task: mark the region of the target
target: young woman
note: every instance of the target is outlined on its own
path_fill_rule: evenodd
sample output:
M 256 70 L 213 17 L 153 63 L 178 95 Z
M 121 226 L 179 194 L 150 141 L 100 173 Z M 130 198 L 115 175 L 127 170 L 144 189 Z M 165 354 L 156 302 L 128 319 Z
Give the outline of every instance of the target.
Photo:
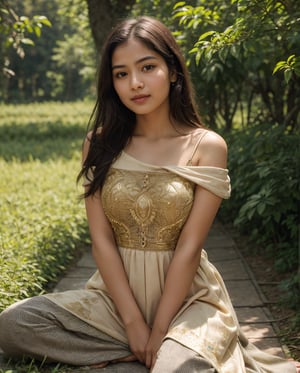
M 84 143 L 82 168 L 80 176 L 84 176 L 86 210 L 92 241 L 92 250 L 98 269 L 84 289 L 35 297 L 15 304 L 2 313 L 0 320 L 0 345 L 7 354 L 14 356 L 28 355 L 38 358 L 80 365 L 97 364 L 100 368 L 110 362 L 138 360 L 154 373 L 183 372 L 200 372 L 239 373 L 262 372 L 295 373 L 295 368 L 284 360 L 261 352 L 248 342 L 242 333 L 223 281 L 202 248 L 222 199 L 230 196 L 230 185 L 226 164 L 227 152 L 226 143 L 219 135 L 203 127 L 195 106 L 190 81 L 183 58 L 176 43 L 169 30 L 156 19 L 143 17 L 136 20 L 127 20 L 119 24 L 108 37 L 102 55 L 98 86 L 98 98 L 94 114 L 94 124 Z

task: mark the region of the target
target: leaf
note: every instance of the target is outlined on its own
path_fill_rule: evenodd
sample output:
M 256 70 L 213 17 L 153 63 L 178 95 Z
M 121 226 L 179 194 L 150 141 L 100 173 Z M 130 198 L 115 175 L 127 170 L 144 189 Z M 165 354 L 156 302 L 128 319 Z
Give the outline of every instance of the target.
M 261 203 L 257 205 L 257 210 L 258 214 L 262 216 L 266 208 L 266 204 Z
M 4 67 L 3 70 L 4 74 L 5 74 L 12 77 L 13 76 L 15 76 L 15 72 L 12 70 L 6 67 Z
M 286 66 L 286 61 L 281 61 L 277 62 L 277 63 L 275 67 L 273 70 L 273 74 L 274 74 L 279 70 L 283 69 L 284 66 Z
M 31 24 L 29 22 L 26 26 L 26 30 L 30 33 L 32 33 L 33 32 L 33 28 Z
M 197 53 L 199 49 L 198 47 L 196 47 L 192 48 L 189 52 L 191 54 Z
M 180 2 L 179 2 L 175 4 L 173 9 L 176 9 L 185 5 L 186 3 L 187 2 L 182 1 Z
M 178 12 L 180 11 L 176 12 L 174 15 L 174 18 L 178 18 L 181 17 L 180 23 L 184 23 L 185 22 L 187 17 L 186 18 L 186 13 L 187 12 L 183 11 Z
M 235 44 L 233 44 L 230 48 L 230 53 L 234 58 L 239 59 L 239 56 L 240 52 L 238 46 Z
M 37 37 L 40 37 L 41 35 L 41 28 L 38 26 L 34 26 L 34 31 Z
M 284 78 L 286 83 L 288 84 L 292 76 L 292 70 L 290 69 L 286 69 L 284 72 Z
M 51 27 L 52 25 L 51 21 L 45 16 L 34 16 L 33 19 L 35 22 L 38 22 L 46 26 Z
M 210 36 L 214 35 L 216 32 L 214 31 L 208 31 L 200 35 L 198 40 L 201 41 L 205 39 Z
M 218 55 L 220 59 L 224 64 L 228 55 L 228 48 L 226 47 L 221 48 L 218 52 Z
M 29 23 L 29 18 L 25 16 L 21 16 L 20 19 L 21 22 L 25 24 L 25 25 Z
M 196 65 L 198 66 L 200 62 L 202 55 L 202 54 L 199 50 L 196 54 L 195 59 Z
M 34 46 L 34 44 L 33 40 L 32 40 L 28 38 L 22 38 L 21 41 L 22 44 Z
M 1 12 L 8 15 L 9 14 L 8 10 L 4 8 L 0 8 L 0 12 Z
M 292 66 L 293 62 L 295 62 L 295 55 L 292 55 L 288 57 L 287 62 L 290 66 L 291 64 Z

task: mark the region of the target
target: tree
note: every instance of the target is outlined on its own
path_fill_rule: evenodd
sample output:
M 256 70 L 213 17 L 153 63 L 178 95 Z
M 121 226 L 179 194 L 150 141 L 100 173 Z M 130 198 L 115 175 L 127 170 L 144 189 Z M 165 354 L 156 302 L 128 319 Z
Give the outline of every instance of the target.
M 14 72 L 9 68 L 8 47 L 13 47 L 18 55 L 23 59 L 25 55 L 24 45 L 29 45 L 34 46 L 34 41 L 26 34 L 35 34 L 38 38 L 41 34 L 41 30 L 43 26 L 51 27 L 51 22 L 45 16 L 35 15 L 31 18 L 24 16 L 19 16 L 14 9 L 10 6 L 6 0 L 0 0 L 0 25 L 1 45 L 0 45 L 2 57 L 1 65 L 4 73 L 9 76 L 14 75 Z
M 300 64 L 297 55 L 300 49 L 300 27 L 299 23 L 300 11 L 300 4 L 291 0 L 233 0 L 228 3 L 211 0 L 205 1 L 199 0 L 197 6 L 188 5 L 184 2 L 176 3 L 175 16 L 184 28 L 182 35 L 198 33 L 196 41 L 190 52 L 194 56 L 201 73 L 202 82 L 207 84 L 213 96 L 209 106 L 213 108 L 214 116 L 218 112 L 224 111 L 223 118 L 227 128 L 231 128 L 235 111 L 240 106 L 246 114 L 244 120 L 245 124 L 260 120 L 277 123 L 292 130 L 297 126 L 300 110 Z M 209 11 L 217 11 L 215 24 L 207 22 L 203 25 L 203 16 Z M 227 99 L 221 99 L 220 94 L 221 90 L 227 95 Z M 285 71 L 285 85 L 284 77 L 277 74 L 281 70 Z M 202 26 L 199 31 L 198 25 Z
M 158 18 L 164 23 L 171 29 L 175 30 L 174 26 L 176 26 L 176 22 L 172 18 L 173 9 L 174 5 L 174 0 L 153 0 L 149 1 L 145 0 L 136 0 L 134 4 L 131 9 L 131 16 L 136 17 L 146 15 L 152 16 Z
M 116 22 L 117 21 L 127 16 L 128 12 L 135 2 L 134 0 L 93 0 L 87 0 L 89 19 L 90 25 L 92 32 L 93 37 L 97 51 L 100 53 L 102 46 L 107 35 Z
M 64 0 L 59 2 L 60 6 L 57 12 L 58 17 L 69 27 L 62 31 L 63 36 L 60 35 L 52 51 L 51 59 L 54 63 L 54 68 L 47 72 L 47 77 L 53 82 L 51 90 L 52 97 L 64 100 L 73 100 L 77 98 L 82 98 L 90 95 L 95 77 L 96 60 L 97 60 L 92 38 L 91 30 L 89 26 L 89 21 L 87 4 L 79 0 Z
M 95 81 L 95 74 L 96 56 L 88 20 L 87 3 L 80 0 L 56 0 L 48 2 L 41 0 L 16 0 L 15 9 L 20 14 L 27 14 L 30 18 L 33 13 L 46 15 L 48 19 L 52 21 L 52 26 L 44 37 L 40 38 L 33 34 L 32 41 L 36 44 L 34 49 L 24 44 L 24 49 L 27 58 L 23 59 L 10 50 L 8 55 L 11 63 L 11 69 L 15 71 L 15 76 L 5 80 L 2 91 L 2 98 L 9 102 L 15 101 L 56 100 L 73 100 L 91 95 L 93 82 Z
M 33 15 L 30 17 L 24 15 L 20 16 L 17 14 L 27 14 L 21 1 L 16 1 L 13 9 L 6 0 L 0 0 L 0 34 L 1 38 L 0 43 L 0 64 L 3 74 L 0 74 L 0 98 L 7 100 L 9 87 L 12 79 L 15 75 L 15 70 L 12 66 L 12 62 L 16 57 L 24 60 L 26 47 L 31 46 L 35 46 L 35 39 L 40 37 L 43 26 L 51 27 L 51 23 L 47 17 L 43 15 Z

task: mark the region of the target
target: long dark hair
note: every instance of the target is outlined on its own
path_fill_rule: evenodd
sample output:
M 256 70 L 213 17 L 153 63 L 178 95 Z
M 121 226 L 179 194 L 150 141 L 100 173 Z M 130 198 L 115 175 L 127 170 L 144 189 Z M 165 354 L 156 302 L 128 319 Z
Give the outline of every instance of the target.
M 89 186 L 83 197 L 87 197 L 94 194 L 102 187 L 107 173 L 112 163 L 127 144 L 134 131 L 136 119 L 135 113 L 128 109 L 120 100 L 114 88 L 112 74 L 112 55 L 116 48 L 127 41 L 130 37 L 134 37 L 163 57 L 169 69 L 177 78 L 176 82 L 171 84 L 169 97 L 170 101 L 170 118 L 177 123 L 195 127 L 201 127 L 202 123 L 197 111 L 194 99 L 194 92 L 184 59 L 178 45 L 169 29 L 159 21 L 150 17 L 142 17 L 123 21 L 114 28 L 104 44 L 98 76 L 97 100 L 90 121 L 93 125 L 89 138 L 90 144 L 89 151 L 78 176 L 78 180 L 83 176 L 89 180 Z

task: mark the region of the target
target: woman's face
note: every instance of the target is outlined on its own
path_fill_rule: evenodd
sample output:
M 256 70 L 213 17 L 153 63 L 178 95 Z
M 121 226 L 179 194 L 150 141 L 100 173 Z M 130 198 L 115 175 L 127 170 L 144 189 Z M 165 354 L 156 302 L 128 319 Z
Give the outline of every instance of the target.
M 112 76 L 114 87 L 120 99 L 125 106 L 137 115 L 143 115 L 152 114 L 159 110 L 164 110 L 169 111 L 169 97 L 170 83 L 177 79 L 169 71 L 168 67 L 164 59 L 157 53 L 149 48 L 140 41 L 134 38 L 130 38 L 127 42 L 118 46 L 115 50 L 112 56 Z

